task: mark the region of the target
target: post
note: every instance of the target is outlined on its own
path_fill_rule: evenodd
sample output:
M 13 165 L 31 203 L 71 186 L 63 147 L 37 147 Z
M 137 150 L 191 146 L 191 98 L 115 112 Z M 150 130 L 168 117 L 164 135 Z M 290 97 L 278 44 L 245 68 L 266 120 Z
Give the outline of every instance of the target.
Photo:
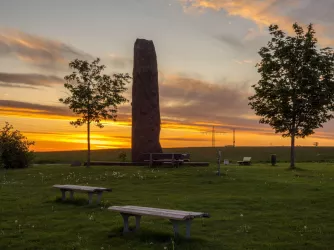
M 271 162 L 272 166 L 275 166 L 277 161 L 276 155 L 274 154 L 272 154 L 271 157 Z
M 129 215 L 121 213 L 121 216 L 122 214 L 124 224 L 123 233 L 125 233 L 129 232 L 129 222 L 128 224 Z
M 66 197 L 66 190 L 61 189 L 62 195 L 62 201 L 65 201 Z
M 141 216 L 137 216 L 139 215 L 135 216 L 136 220 L 136 230 L 137 232 L 140 228 L 140 224 Z
M 70 199 L 73 200 L 74 198 L 74 191 L 72 189 L 70 192 Z
M 172 166 L 174 167 L 175 162 L 174 161 L 174 154 L 172 154 Z
M 174 220 L 169 220 L 172 222 L 173 226 L 174 236 L 177 237 L 179 233 L 178 221 Z
M 99 204 L 101 200 L 102 194 L 104 192 L 99 192 L 97 195 L 97 203 Z
M 152 159 L 152 153 L 150 153 L 150 161 L 149 166 L 151 169 L 152 166 L 152 162 L 153 164 Z
M 191 223 L 192 221 L 191 220 L 187 220 L 186 223 L 186 238 L 190 238 L 190 233 Z
M 213 125 L 212 130 L 212 147 L 215 148 L 215 128 Z
M 86 167 L 89 168 L 90 166 L 90 122 L 88 118 L 87 125 L 87 143 L 88 147 L 87 154 L 87 163 Z
M 220 170 L 221 156 L 221 150 L 218 150 L 218 176 L 222 175 L 220 174 Z
M 93 193 L 89 192 L 88 194 L 89 200 L 89 204 L 93 203 L 92 202 L 92 197 Z
M 295 169 L 295 135 L 294 130 L 291 136 L 291 142 L 290 157 L 290 167 L 291 169 Z

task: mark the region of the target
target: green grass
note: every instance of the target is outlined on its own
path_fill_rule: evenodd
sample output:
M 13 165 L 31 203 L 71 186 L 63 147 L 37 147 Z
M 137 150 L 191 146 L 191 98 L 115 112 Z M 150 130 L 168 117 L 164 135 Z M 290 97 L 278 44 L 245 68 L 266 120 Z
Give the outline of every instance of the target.
M 290 147 L 285 147 L 222 147 L 222 157 L 234 162 L 242 160 L 244 156 L 248 156 L 252 157 L 252 162 L 256 162 L 261 163 L 270 162 L 270 158 L 271 154 L 276 154 L 278 162 L 288 162 L 290 158 Z M 334 162 L 334 147 L 296 147 L 296 161 L 301 162 Z M 77 160 L 82 161 L 86 161 L 87 154 L 86 151 L 67 151 L 63 152 L 40 152 L 36 153 L 36 163 L 68 163 Z M 202 161 L 215 162 L 217 157 L 217 149 L 210 147 L 199 148 L 193 147 L 195 148 L 170 148 L 164 149 L 164 152 L 190 153 L 192 161 Z M 118 156 L 122 151 L 126 152 L 128 161 L 131 160 L 131 149 L 109 149 L 107 150 L 93 150 L 91 155 L 93 162 L 94 160 L 105 161 L 119 161 Z
M 142 167 L 94 167 L 90 168 L 62 166 L 37 166 L 22 170 L 0 171 L 0 249 L 118 249 L 179 249 L 183 250 L 212 249 L 334 249 L 333 235 L 334 231 L 334 165 L 330 163 L 314 164 L 297 164 L 302 170 L 293 171 L 287 170 L 288 164 L 281 164 L 277 168 L 266 165 L 240 166 L 226 166 L 222 168 L 223 175 L 219 177 L 215 175 L 216 167 L 195 167 L 150 169 Z M 122 226 L 122 218 L 118 213 L 105 210 L 109 205 L 136 205 L 205 212 L 210 213 L 211 219 L 194 219 L 192 226 L 192 236 L 190 240 L 173 238 L 172 225 L 167 219 L 146 216 L 142 217 L 141 232 L 124 236 L 121 234 Z M 88 205 L 86 194 L 75 194 L 76 201 L 60 202 L 60 191 L 50 188 L 54 184 L 67 184 L 65 183 L 111 187 L 113 192 L 103 194 L 101 205 Z M 185 234 L 184 226 L 180 233 Z M 132 217 L 131 224 L 135 225 Z

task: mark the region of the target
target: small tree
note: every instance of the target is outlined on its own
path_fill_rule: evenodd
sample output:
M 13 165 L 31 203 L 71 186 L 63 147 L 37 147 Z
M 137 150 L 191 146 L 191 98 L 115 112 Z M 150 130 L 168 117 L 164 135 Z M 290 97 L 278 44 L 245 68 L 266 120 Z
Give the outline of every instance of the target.
M 70 91 L 71 95 L 64 99 L 60 97 L 59 101 L 69 106 L 69 107 L 73 112 L 81 117 L 75 121 L 71 121 L 70 124 L 76 127 L 87 123 L 87 142 L 88 146 L 87 161 L 87 167 L 90 167 L 90 125 L 93 121 L 98 127 L 103 128 L 102 119 L 113 119 L 115 122 L 117 115 L 117 106 L 128 101 L 121 95 L 127 89 L 124 84 L 128 83 L 131 78 L 128 74 L 113 74 L 113 77 L 103 74 L 102 76 L 102 72 L 106 67 L 103 65 L 99 65 L 100 59 L 98 58 L 91 63 L 86 61 L 77 59 L 69 63 L 69 67 L 74 70 L 73 73 L 64 77 L 65 81 L 64 87 Z
M 249 97 L 249 104 L 256 114 L 262 117 L 259 122 L 261 123 L 268 124 L 275 129 L 275 133 L 281 133 L 283 137 L 291 137 L 291 154 L 290 168 L 295 168 L 295 138 L 304 138 L 314 133 L 314 129 L 322 127 L 322 124 L 333 118 L 332 112 L 334 105 L 334 85 L 333 81 L 334 65 L 333 49 L 329 48 L 317 49 L 317 40 L 315 37 L 315 32 L 312 24 L 308 25 L 306 34 L 302 27 L 296 23 L 292 26 L 297 36 L 292 37 L 288 36 L 275 25 L 270 25 L 269 30 L 272 37 L 267 46 L 260 49 L 259 54 L 263 60 L 257 65 L 261 78 L 257 84 L 252 86 L 255 91 L 255 95 Z
M 7 122 L 0 132 L 0 166 L 7 169 L 10 168 L 24 168 L 29 167 L 32 162 L 33 158 L 33 151 L 29 151 L 29 147 L 35 143 L 30 141 L 17 130 L 14 130 L 13 126 Z

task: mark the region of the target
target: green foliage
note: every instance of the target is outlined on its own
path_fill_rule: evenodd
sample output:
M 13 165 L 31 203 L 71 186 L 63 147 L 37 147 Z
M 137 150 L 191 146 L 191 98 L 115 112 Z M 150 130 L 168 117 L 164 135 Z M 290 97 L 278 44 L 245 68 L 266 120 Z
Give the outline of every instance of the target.
M 314 29 L 312 24 L 308 25 L 306 33 L 302 27 L 296 23 L 292 26 L 297 36 L 292 37 L 288 36 L 275 25 L 271 25 L 269 29 L 272 38 L 267 47 L 260 48 L 259 54 L 263 60 L 257 65 L 261 78 L 257 84 L 253 86 L 256 95 L 249 97 L 249 104 L 255 111 L 256 115 L 261 116 L 260 123 L 268 124 L 274 129 L 276 133 L 281 133 L 283 137 L 292 137 L 291 146 L 294 147 L 294 138 L 303 138 L 314 133 L 314 129 L 322 127 L 322 124 L 334 117 L 331 112 L 334 108 L 334 57 L 333 50 L 329 48 L 318 49 Z
M 125 86 L 131 78 L 128 74 L 113 74 L 113 77 L 104 74 L 102 75 L 103 70 L 107 67 L 103 65 L 99 65 L 100 59 L 98 58 L 91 63 L 86 61 L 77 59 L 69 63 L 70 68 L 74 70 L 72 74 L 65 76 L 65 82 L 64 87 L 70 91 L 71 95 L 66 98 L 60 98 L 59 101 L 69 106 L 69 107 L 73 112 L 82 117 L 70 123 L 75 126 L 80 126 L 86 123 L 95 122 L 98 127 L 103 128 L 102 119 L 109 119 L 116 120 L 117 114 L 117 106 L 128 101 L 121 95 L 127 89 Z
M 120 161 L 125 162 L 127 157 L 127 156 L 126 152 L 123 151 L 119 153 L 118 158 Z
M 18 168 L 24 168 L 28 167 L 32 162 L 34 156 L 33 151 L 29 151 L 29 147 L 35 143 L 30 141 L 17 130 L 13 130 L 13 126 L 6 122 L 5 126 L 4 126 L 0 132 L 0 167 L 8 169 L 11 168 L 13 169 Z
M 102 120 L 111 119 L 115 121 L 117 116 L 118 106 L 119 105 L 128 101 L 121 94 L 126 91 L 125 85 L 130 81 L 131 77 L 127 74 L 113 74 L 113 77 L 102 73 L 105 68 L 105 65 L 99 65 L 100 59 L 98 58 L 91 63 L 86 61 L 77 59 L 69 63 L 69 67 L 74 70 L 71 74 L 64 77 L 65 81 L 64 87 L 69 90 L 71 94 L 66 98 L 60 98 L 59 101 L 69 106 L 69 108 L 77 115 L 81 117 L 76 120 L 69 123 L 76 127 L 87 123 L 87 144 L 88 148 L 87 161 L 87 167 L 90 167 L 90 125 L 93 121 L 98 127 L 103 128 Z
M 273 167 L 269 165 L 235 166 L 222 166 L 223 175 L 219 177 L 215 175 L 216 163 L 209 167 L 148 169 L 144 167 L 117 167 L 97 166 L 93 169 L 73 168 L 67 166 L 38 166 L 20 171 L 0 171 L 0 209 L 1 213 L 0 234 L 0 250 L 40 249 L 47 250 L 61 249 L 94 250 L 130 250 L 163 249 L 190 250 L 252 249 L 261 250 L 275 249 L 316 250 L 334 248 L 333 236 L 334 232 L 334 199 L 334 171 L 333 164 L 302 164 L 303 171 L 286 171 L 288 164 Z M 204 220 L 200 218 L 192 220 L 190 240 L 174 238 L 172 226 L 169 220 L 150 216 L 143 216 L 141 220 L 141 231 L 122 236 L 123 219 L 119 213 L 106 210 L 111 205 L 133 205 L 206 212 L 212 217 Z M 115 191 L 103 193 L 101 205 L 87 205 L 87 193 L 74 193 L 75 201 L 61 201 L 61 191 L 49 187 L 57 183 L 110 187 Z M 180 223 L 180 235 L 185 236 L 185 226 Z M 130 228 L 135 227 L 135 218 L 130 218 Z

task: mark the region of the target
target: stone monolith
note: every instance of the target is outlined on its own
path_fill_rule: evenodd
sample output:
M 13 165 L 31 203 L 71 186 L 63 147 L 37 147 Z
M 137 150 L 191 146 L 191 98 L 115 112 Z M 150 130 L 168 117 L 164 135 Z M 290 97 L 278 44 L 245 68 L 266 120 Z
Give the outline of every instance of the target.
M 132 162 L 138 162 L 143 161 L 142 153 L 161 153 L 162 149 L 160 143 L 160 124 L 161 126 L 159 99 L 158 72 L 157 59 L 154 45 L 152 41 L 141 39 L 137 39 L 134 45 L 134 60 L 133 75 L 132 98 Z

